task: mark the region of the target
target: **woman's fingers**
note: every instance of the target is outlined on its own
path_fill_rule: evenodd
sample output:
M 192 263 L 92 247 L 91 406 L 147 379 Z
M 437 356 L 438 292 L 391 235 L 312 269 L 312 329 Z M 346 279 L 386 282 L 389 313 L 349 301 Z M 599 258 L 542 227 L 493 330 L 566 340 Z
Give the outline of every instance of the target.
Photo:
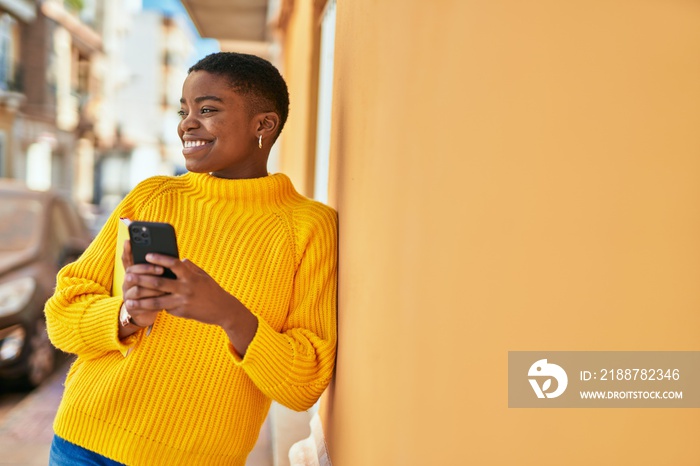
M 164 271 L 163 267 L 157 265 L 149 264 L 134 264 L 125 269 L 127 274 L 134 274 L 161 275 Z
M 165 294 L 163 295 L 149 298 L 135 299 L 127 299 L 125 302 L 126 306 L 129 311 L 133 310 L 148 311 L 158 311 L 164 309 L 170 310 L 179 307 L 181 301 L 180 297 L 170 294 Z
M 146 260 L 150 263 L 154 265 L 169 268 L 179 279 L 183 278 L 187 278 L 189 274 L 196 273 L 201 270 L 194 264 L 186 259 L 181 260 L 170 256 L 152 253 L 146 254 Z
M 167 293 L 161 291 L 137 286 L 133 286 L 128 289 L 124 295 L 124 299 L 139 299 L 160 296 Z
M 175 292 L 178 288 L 178 284 L 175 280 L 153 275 L 133 273 L 127 273 L 125 277 L 125 282 L 128 286 L 133 287 L 145 288 L 159 292 L 158 294 Z
M 146 313 L 164 309 L 172 315 L 196 320 L 204 323 L 215 324 L 230 318 L 231 307 L 241 303 L 227 293 L 204 271 L 186 259 L 182 260 L 158 254 L 148 254 L 146 258 L 150 264 L 137 264 L 128 269 L 124 282 L 131 287 L 125 297 L 127 310 Z M 162 269 L 166 267 L 173 271 L 177 278 L 171 279 L 153 275 L 153 270 L 148 266 Z
M 121 259 L 125 270 L 133 264 L 133 260 L 130 242 L 127 238 L 124 243 Z

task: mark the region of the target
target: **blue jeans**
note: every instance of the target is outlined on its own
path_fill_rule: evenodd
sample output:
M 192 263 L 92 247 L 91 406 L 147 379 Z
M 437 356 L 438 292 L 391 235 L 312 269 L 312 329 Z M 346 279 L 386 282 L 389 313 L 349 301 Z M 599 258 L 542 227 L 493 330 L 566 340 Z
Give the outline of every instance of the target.
M 67 441 L 55 435 L 51 445 L 49 461 L 49 466 L 124 466 L 124 465 Z

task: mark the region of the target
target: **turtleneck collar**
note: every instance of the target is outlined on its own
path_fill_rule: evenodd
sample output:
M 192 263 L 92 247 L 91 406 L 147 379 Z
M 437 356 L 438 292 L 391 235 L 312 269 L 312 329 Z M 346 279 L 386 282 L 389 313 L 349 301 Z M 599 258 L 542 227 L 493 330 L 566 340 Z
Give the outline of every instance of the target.
M 206 173 L 197 173 L 189 172 L 182 176 L 187 183 L 191 184 L 198 193 L 208 193 L 213 199 L 221 199 L 262 206 L 282 203 L 297 194 L 289 178 L 285 175 L 280 173 L 258 178 L 242 179 L 231 179 L 219 178 Z

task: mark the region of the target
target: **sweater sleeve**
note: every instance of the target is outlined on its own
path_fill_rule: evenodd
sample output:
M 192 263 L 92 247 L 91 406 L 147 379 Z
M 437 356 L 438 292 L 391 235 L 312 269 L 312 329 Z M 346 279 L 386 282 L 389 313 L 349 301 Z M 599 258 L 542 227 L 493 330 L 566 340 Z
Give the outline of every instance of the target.
M 112 279 L 114 271 L 118 222 L 121 215 L 129 216 L 131 212 L 130 206 L 135 204 L 136 196 L 132 191 L 120 204 L 111 215 L 95 239 L 77 261 L 67 265 L 58 272 L 55 293 L 45 304 L 45 312 L 49 337 L 54 345 L 63 351 L 90 359 L 99 357 L 109 352 L 118 351 L 126 355 L 129 349 L 141 336 L 141 331 L 123 340 L 118 339 L 118 316 L 122 301 L 122 296 L 112 296 Z
M 239 358 L 235 350 L 229 344 L 229 350 L 236 364 L 243 368 L 259 389 L 272 399 L 294 410 L 301 411 L 308 409 L 316 402 L 331 380 L 335 362 L 337 332 L 336 325 L 337 291 L 337 218 L 334 210 L 320 204 L 316 209 L 303 213 L 297 220 L 297 235 L 303 248 L 301 259 L 294 278 L 293 291 L 288 318 L 285 327 L 279 333 L 264 320 L 258 317 L 258 329 L 243 358 Z

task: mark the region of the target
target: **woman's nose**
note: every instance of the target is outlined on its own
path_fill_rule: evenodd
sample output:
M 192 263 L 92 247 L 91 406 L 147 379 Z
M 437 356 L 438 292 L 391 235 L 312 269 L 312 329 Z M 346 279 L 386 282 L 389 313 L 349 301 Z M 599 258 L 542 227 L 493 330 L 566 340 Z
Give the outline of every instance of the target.
M 179 124 L 182 131 L 185 132 L 190 129 L 197 127 L 199 124 L 198 120 L 195 115 L 194 115 L 190 114 L 184 115 L 181 120 Z

